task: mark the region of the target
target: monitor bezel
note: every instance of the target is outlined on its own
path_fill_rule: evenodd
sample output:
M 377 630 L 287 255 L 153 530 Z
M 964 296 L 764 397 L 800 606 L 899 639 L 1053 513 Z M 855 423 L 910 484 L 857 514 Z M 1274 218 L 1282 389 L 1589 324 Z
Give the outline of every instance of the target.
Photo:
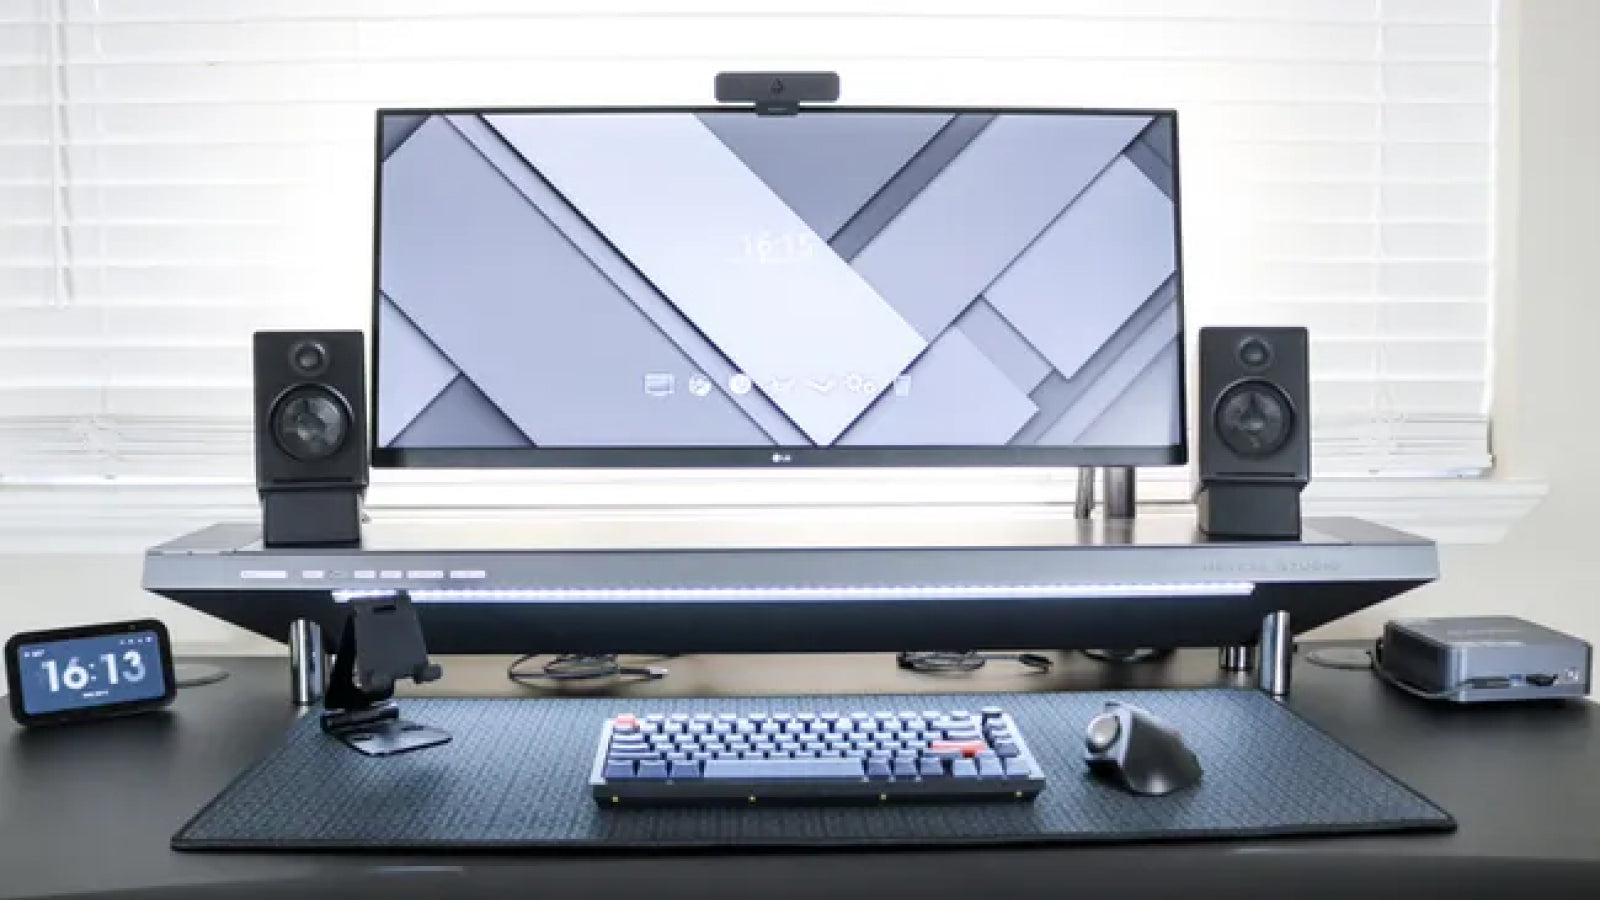
M 382 234 L 383 124 L 386 116 L 536 114 L 630 114 L 742 112 L 755 115 L 752 107 L 734 104 L 699 105 L 619 105 L 377 108 L 374 115 L 370 333 L 371 358 L 368 442 L 371 465 L 376 468 L 474 469 L 821 468 L 940 468 L 1126 466 L 1132 467 L 1183 466 L 1189 462 L 1187 344 L 1179 117 L 1176 109 L 1009 106 L 876 106 L 834 105 L 802 106 L 799 115 L 878 114 L 948 114 L 1136 116 L 1169 118 L 1172 131 L 1174 230 L 1178 331 L 1178 441 L 1167 446 L 1036 446 L 946 445 L 857 446 L 708 446 L 428 448 L 380 447 L 377 443 L 378 399 L 381 391 L 380 288 Z

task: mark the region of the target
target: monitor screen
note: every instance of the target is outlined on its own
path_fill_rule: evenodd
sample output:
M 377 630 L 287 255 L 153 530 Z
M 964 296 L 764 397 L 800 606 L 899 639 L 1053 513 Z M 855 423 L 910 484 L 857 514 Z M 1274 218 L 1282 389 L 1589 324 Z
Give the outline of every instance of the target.
M 384 111 L 378 114 L 374 325 L 374 462 L 392 466 L 898 464 L 1164 465 L 1185 462 L 1180 260 L 1175 117 L 1171 112 L 829 108 L 783 117 L 725 108 Z

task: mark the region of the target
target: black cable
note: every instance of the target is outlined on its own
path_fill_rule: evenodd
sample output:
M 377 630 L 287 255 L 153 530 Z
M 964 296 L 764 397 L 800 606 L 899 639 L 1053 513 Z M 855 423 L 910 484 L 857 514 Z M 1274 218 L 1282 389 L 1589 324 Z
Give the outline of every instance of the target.
M 1471 687 L 1470 683 L 1462 683 L 1453 688 L 1442 691 L 1427 691 L 1409 684 L 1390 671 L 1383 663 L 1383 641 L 1378 639 L 1369 653 L 1372 663 L 1371 668 L 1375 675 L 1391 686 L 1415 697 L 1426 700 L 1444 700 L 1453 699 L 1461 690 Z
M 902 669 L 926 674 L 974 671 L 981 668 L 989 661 L 1008 661 L 1017 662 L 1034 671 L 1041 673 L 1050 671 L 1054 663 L 1048 657 L 1034 653 L 986 653 L 974 651 L 903 651 L 897 654 L 896 663 Z
M 512 662 L 507 671 L 507 678 L 517 684 L 529 685 L 544 681 L 575 681 L 617 677 L 650 680 L 665 678 L 669 673 L 665 668 L 624 664 L 617 654 L 561 654 L 555 656 L 536 671 L 519 671 L 519 667 L 539 657 L 542 654 L 525 654 Z

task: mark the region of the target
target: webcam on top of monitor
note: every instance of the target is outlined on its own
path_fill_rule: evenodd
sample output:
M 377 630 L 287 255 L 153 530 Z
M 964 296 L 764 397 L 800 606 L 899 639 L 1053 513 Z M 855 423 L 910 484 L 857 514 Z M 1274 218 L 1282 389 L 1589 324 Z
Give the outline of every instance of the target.
M 715 76 L 715 96 L 718 103 L 752 103 L 759 115 L 792 115 L 797 113 L 802 103 L 835 103 L 840 97 L 840 76 L 835 72 L 721 72 Z

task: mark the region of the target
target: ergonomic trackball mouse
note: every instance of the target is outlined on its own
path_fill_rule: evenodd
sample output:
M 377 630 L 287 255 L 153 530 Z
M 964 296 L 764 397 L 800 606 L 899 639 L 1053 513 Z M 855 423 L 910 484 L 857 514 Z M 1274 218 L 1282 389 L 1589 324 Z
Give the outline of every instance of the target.
M 1178 731 L 1141 708 L 1117 701 L 1109 701 L 1102 712 L 1089 722 L 1085 733 L 1086 762 L 1091 772 L 1118 787 L 1138 795 L 1161 796 L 1193 786 L 1201 780 L 1202 770 L 1197 757 L 1185 744 Z

